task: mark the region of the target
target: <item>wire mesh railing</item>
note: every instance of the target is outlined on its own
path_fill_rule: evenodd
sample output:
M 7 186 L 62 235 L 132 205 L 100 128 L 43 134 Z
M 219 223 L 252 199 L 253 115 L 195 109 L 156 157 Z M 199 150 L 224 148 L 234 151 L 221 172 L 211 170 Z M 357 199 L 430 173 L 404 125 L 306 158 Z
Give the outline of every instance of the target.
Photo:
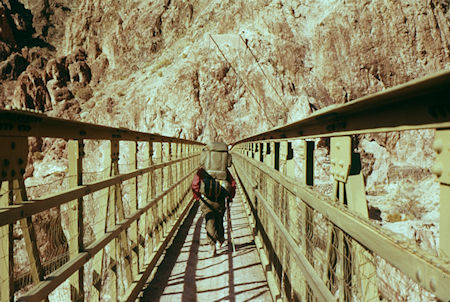
M 450 299 L 450 227 L 447 216 L 450 196 L 449 144 L 450 138 L 450 109 L 448 100 L 450 80 L 450 72 L 446 71 L 427 78 L 411 82 L 392 89 L 314 114 L 306 119 L 236 142 L 232 148 L 233 164 L 254 216 L 256 233 L 261 239 L 266 256 L 271 261 L 267 273 L 277 284 L 280 295 L 274 297 L 290 301 L 433 301 Z M 387 141 L 400 151 L 391 154 L 374 141 Z M 400 167 L 396 162 L 404 162 Z
M 0 169 L 3 173 L 0 194 L 0 276 L 0 301 L 38 301 L 50 299 L 80 301 L 110 301 L 135 299 L 184 216 L 192 204 L 190 185 L 193 174 L 199 165 L 199 153 L 203 144 L 192 141 L 52 118 L 36 113 L 13 110 L 0 110 L 0 140 L 3 147 L 0 153 Z M 29 146 L 28 137 L 51 137 L 38 160 L 29 155 Z M 34 160 L 35 176 L 31 173 L 24 179 L 29 160 Z

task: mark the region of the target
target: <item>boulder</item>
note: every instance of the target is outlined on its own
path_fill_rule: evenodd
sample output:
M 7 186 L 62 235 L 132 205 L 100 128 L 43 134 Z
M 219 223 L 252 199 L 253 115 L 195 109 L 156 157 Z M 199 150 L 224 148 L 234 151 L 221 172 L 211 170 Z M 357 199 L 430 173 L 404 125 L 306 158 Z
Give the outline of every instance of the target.
M 109 66 L 109 62 L 105 54 L 101 54 L 94 62 L 91 66 L 92 81 L 94 84 L 98 84 L 103 76 L 104 76 Z
M 45 68 L 45 78 L 46 82 L 50 81 L 51 80 L 56 80 L 65 83 L 69 80 L 69 73 L 67 69 L 64 64 L 63 60 L 59 59 L 52 59 L 50 60 L 49 60 Z
M 49 93 L 51 100 L 52 105 L 53 107 L 57 105 L 57 103 L 58 103 L 64 100 L 68 100 L 73 98 L 73 94 L 71 92 L 67 87 L 63 86 L 63 82 L 56 80 L 58 79 L 52 79 L 48 81 L 47 85 L 47 89 Z
M 49 110 L 52 108 L 50 96 L 44 83 L 42 72 L 36 68 L 30 65 L 25 72 L 20 75 L 17 81 L 16 87 L 14 93 L 14 104 L 19 107 L 34 109 L 37 109 L 43 111 Z
M 2 41 L 0 41 L 0 62 L 6 60 L 9 56 L 11 53 L 11 49 L 9 45 Z
M 16 41 L 14 37 L 13 29 L 10 22 L 9 14 L 8 9 L 4 7 L 2 3 L 0 3 L 0 40 L 1 40 L 7 43 L 7 44 L 14 45 L 16 44 Z
M 69 54 L 66 58 L 66 68 L 70 67 L 68 66 L 76 62 L 84 61 L 87 59 L 87 55 L 84 49 L 82 48 L 77 48 L 73 53 Z
M 73 84 L 73 82 L 78 82 L 82 84 L 83 85 L 87 85 L 91 80 L 91 70 L 88 64 L 84 61 L 78 61 L 69 65 L 69 70 L 70 80 Z
M 27 59 L 28 62 L 35 67 L 39 69 L 44 69 L 48 61 L 48 57 L 50 56 L 47 49 L 38 47 L 23 47 L 21 53 L 22 51 L 22 56 Z
M 17 53 L 14 53 L 8 57 L 8 59 L 0 63 L 0 80 L 13 80 L 17 79 L 22 72 L 26 69 L 29 64 L 29 62 L 21 55 Z

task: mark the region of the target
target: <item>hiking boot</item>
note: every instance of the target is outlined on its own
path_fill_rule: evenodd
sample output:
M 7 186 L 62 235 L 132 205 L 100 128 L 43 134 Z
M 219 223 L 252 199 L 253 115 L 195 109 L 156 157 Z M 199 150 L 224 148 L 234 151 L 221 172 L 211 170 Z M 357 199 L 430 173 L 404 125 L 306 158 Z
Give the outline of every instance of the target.
M 216 255 L 216 244 L 213 243 L 210 245 L 211 247 L 210 253 L 211 257 L 215 257 Z
M 218 245 L 215 247 L 220 248 L 224 246 L 226 241 L 225 240 L 223 237 L 222 239 L 220 239 L 216 244 Z

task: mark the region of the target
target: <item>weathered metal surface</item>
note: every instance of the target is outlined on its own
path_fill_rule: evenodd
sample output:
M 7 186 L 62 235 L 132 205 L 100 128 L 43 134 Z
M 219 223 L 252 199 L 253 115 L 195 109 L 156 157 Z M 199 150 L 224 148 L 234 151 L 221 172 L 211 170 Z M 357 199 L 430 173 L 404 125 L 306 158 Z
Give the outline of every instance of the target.
M 440 183 L 440 234 L 439 249 L 440 255 L 444 258 L 450 259 L 450 220 L 448 216 L 450 212 L 450 130 L 437 130 L 433 146 L 436 153 L 436 159 L 432 171 L 436 175 L 437 179 Z
M 49 117 L 43 114 L 20 110 L 8 110 L 0 109 L 0 136 L 13 137 L 47 137 L 71 139 L 119 140 L 126 141 L 155 141 L 176 142 L 195 145 L 204 145 L 203 143 L 177 138 L 142 132 L 133 131 L 125 128 L 116 128 L 81 122 L 57 118 Z
M 336 204 L 334 200 L 321 195 L 309 188 L 301 185 L 282 175 L 277 171 L 259 163 L 252 159 L 248 158 L 234 151 L 232 155 L 246 162 L 263 173 L 268 177 L 273 179 L 294 194 L 312 208 L 367 249 L 372 251 L 392 264 L 423 287 L 444 300 L 448 300 L 450 296 L 450 289 L 447 284 L 450 284 L 450 265 L 446 259 L 434 256 L 406 242 L 399 239 L 399 236 L 372 224 L 366 219 L 361 218 L 359 215 L 354 214 L 344 206 Z M 249 184 L 245 185 L 246 191 L 251 191 L 253 190 Z
M 72 189 L 51 195 L 47 197 L 29 201 L 25 201 L 18 205 L 14 205 L 4 208 L 0 208 L 0 226 L 12 223 L 21 218 L 25 218 L 40 212 L 92 193 L 109 187 L 113 185 L 149 172 L 183 160 L 188 160 L 194 157 L 198 157 L 198 154 L 189 156 L 169 162 L 153 165 L 149 167 L 136 170 L 132 172 L 115 176 L 108 177 L 107 179 L 76 187 Z
M 332 136 L 379 132 L 397 131 L 424 128 L 450 128 L 450 104 L 449 100 L 450 90 L 450 71 L 446 70 L 430 76 L 403 84 L 344 104 L 327 108 L 322 111 L 314 113 L 305 119 L 252 136 L 236 142 L 234 144 L 253 142 L 262 142 L 266 140 L 281 140 L 289 138 L 328 137 Z
M 83 211 L 83 198 L 79 198 L 67 203 L 69 220 L 68 233 L 69 254 L 71 259 L 75 258 L 84 248 L 83 240 L 84 236 Z M 83 183 L 82 173 L 83 169 L 84 145 L 82 140 L 70 140 L 68 143 L 68 157 L 69 165 L 68 169 L 69 175 L 69 186 L 73 188 L 82 185 Z M 71 301 L 80 301 L 84 300 L 84 268 L 82 267 L 79 271 L 72 275 L 69 280 L 71 292 Z
M 135 222 L 146 211 L 157 205 L 158 202 L 162 200 L 162 198 L 171 192 L 174 188 L 182 183 L 186 178 L 190 178 L 195 171 L 194 169 L 185 175 L 173 185 L 153 199 L 152 201 L 143 208 L 135 211 L 120 224 L 116 225 L 93 243 L 86 247 L 84 252 L 82 252 L 74 259 L 65 264 L 59 269 L 46 278 L 46 280 L 41 282 L 38 286 L 34 288 L 18 301 L 40 301 L 42 298 L 47 296 L 52 291 L 86 263 L 106 246 L 118 238 L 123 231 L 129 228 L 131 224 Z M 189 188 L 186 192 L 190 190 Z

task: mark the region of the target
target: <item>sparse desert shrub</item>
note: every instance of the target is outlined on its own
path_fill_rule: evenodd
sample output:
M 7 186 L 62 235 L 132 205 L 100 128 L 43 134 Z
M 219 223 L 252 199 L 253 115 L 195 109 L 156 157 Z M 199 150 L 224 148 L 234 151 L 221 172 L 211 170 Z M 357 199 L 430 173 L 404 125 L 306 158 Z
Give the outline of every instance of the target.
M 393 196 L 392 200 L 396 200 L 393 206 L 393 213 L 403 214 L 403 220 L 414 219 L 421 219 L 426 212 L 426 208 L 421 201 L 423 196 L 423 192 L 417 188 L 415 183 L 406 182 L 402 182 L 401 185 L 398 185 L 397 189 Z
M 34 152 L 33 154 L 33 158 L 36 160 L 41 161 L 39 160 L 43 160 L 44 156 L 44 153 L 40 152 Z
M 171 64 L 171 60 L 170 60 L 166 58 L 167 59 L 163 59 L 157 63 L 155 64 L 157 65 L 155 65 L 153 70 L 156 71 L 167 66 Z
M 385 219 L 389 222 L 395 222 L 402 221 L 402 217 L 401 214 L 397 213 L 387 214 L 387 219 Z
M 85 87 L 79 88 L 75 90 L 75 96 L 80 99 L 86 101 L 90 99 L 93 95 L 93 91 L 91 87 L 87 86 Z

